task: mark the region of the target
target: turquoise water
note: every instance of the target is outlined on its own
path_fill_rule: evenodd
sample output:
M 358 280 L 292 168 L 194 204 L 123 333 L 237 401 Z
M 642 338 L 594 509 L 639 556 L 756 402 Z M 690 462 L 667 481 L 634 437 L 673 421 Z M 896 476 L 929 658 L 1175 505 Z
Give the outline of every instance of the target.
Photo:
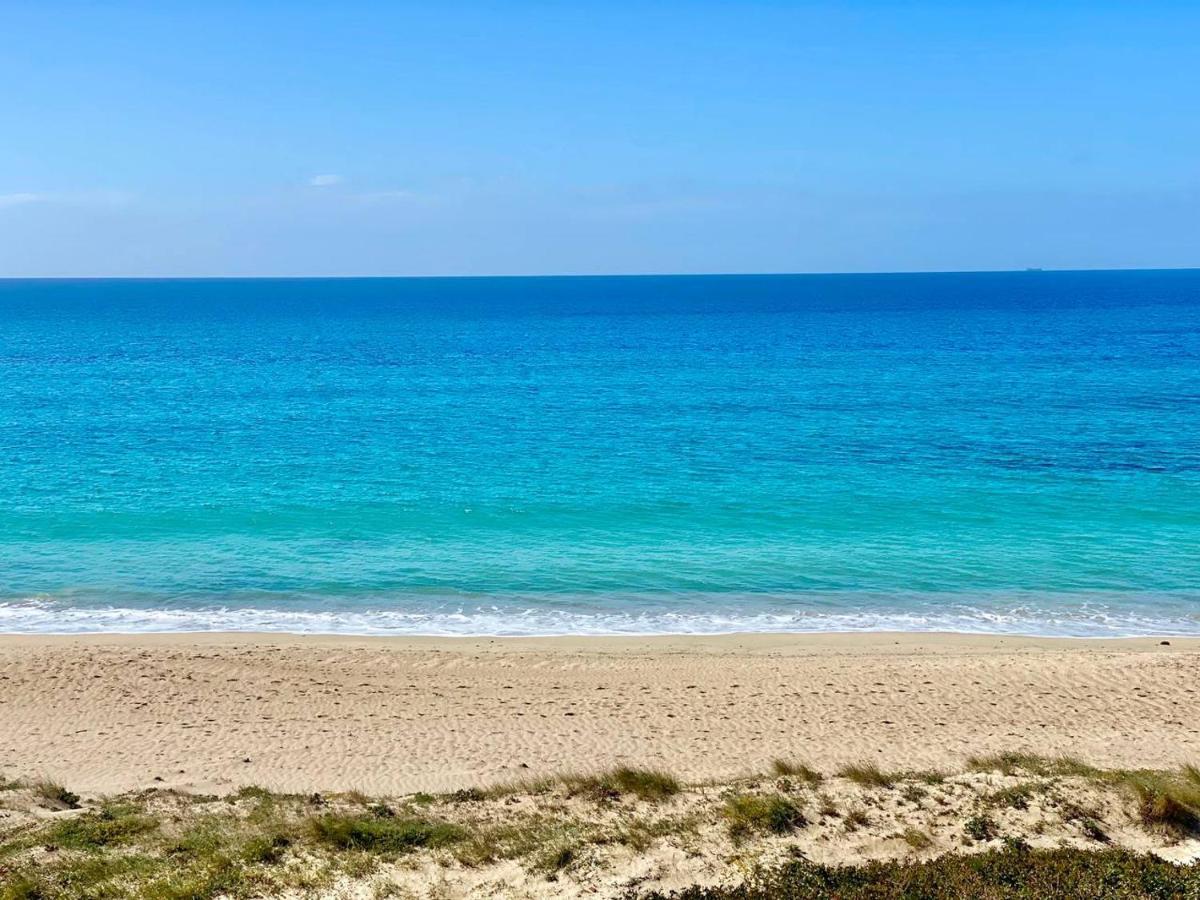
M 0 281 L 0 631 L 256 629 L 367 633 L 494 634 L 891 628 L 1074 634 L 1200 633 L 1200 271 L 839 276 L 352 280 Z

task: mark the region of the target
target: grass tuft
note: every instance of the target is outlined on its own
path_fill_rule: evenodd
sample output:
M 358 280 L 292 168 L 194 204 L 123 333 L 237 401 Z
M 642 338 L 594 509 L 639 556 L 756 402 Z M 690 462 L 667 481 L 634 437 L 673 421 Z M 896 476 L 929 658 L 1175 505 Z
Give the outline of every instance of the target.
M 784 834 L 806 825 L 807 821 L 800 807 L 790 799 L 782 795 L 735 794 L 727 799 L 723 812 L 731 837 L 740 840 L 754 833 Z
M 567 844 L 556 847 L 552 847 L 540 856 L 534 863 L 533 868 L 552 876 L 570 867 L 578 858 L 578 849 L 572 845 Z
M 571 795 L 585 794 L 599 800 L 616 799 L 625 794 L 636 796 L 640 800 L 651 802 L 666 800 L 680 792 L 681 786 L 678 780 L 669 774 L 655 770 L 621 767 L 611 771 L 591 776 L 565 777 L 563 781 Z
M 75 793 L 70 791 L 60 784 L 46 779 L 33 784 L 33 793 L 47 806 L 52 809 L 79 809 L 81 798 Z
M 821 784 L 824 780 L 824 775 L 804 763 L 778 758 L 772 761 L 772 772 L 777 776 L 797 779 L 811 787 Z
M 1193 789 L 1186 783 L 1173 783 L 1165 779 L 1146 776 L 1132 776 L 1129 782 L 1137 798 L 1137 811 L 1139 819 L 1146 827 L 1167 832 L 1177 836 L 1194 834 L 1200 831 L 1200 788 Z
M 929 849 L 933 844 L 933 839 L 925 832 L 914 827 L 908 827 L 899 835 L 914 851 L 921 851 Z
M 1040 776 L 1072 776 L 1090 778 L 1102 777 L 1105 772 L 1072 756 L 1046 757 L 1028 753 L 1010 751 L 990 755 L 969 757 L 967 761 L 967 770 L 977 772 L 997 772 L 1009 776 L 1024 772 Z
M 899 778 L 898 774 L 884 772 L 876 765 L 872 763 L 860 763 L 845 766 L 838 771 L 838 775 L 860 786 L 881 788 L 893 786 Z
M 843 828 L 848 833 L 856 831 L 860 828 L 866 827 L 870 825 L 870 819 L 867 813 L 864 809 L 857 807 L 848 811 L 844 817 Z
M 985 795 L 982 799 L 987 806 L 997 806 L 1010 808 L 1018 810 L 1026 810 L 1029 805 L 1029 801 L 1039 789 L 1039 785 L 1028 782 L 1024 782 L 995 791 L 990 794 Z

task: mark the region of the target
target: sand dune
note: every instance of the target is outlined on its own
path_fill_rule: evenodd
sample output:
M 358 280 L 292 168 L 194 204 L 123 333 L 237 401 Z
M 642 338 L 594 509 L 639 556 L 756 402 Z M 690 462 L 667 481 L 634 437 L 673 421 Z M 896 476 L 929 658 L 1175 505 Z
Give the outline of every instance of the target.
M 209 634 L 63 637 L 0 636 L 0 774 L 52 777 L 81 792 L 117 791 L 152 785 L 221 791 L 252 783 L 278 790 L 432 791 L 621 764 L 660 767 L 692 781 L 765 769 L 773 757 L 798 758 L 827 769 L 865 758 L 886 767 L 956 765 L 970 754 L 1009 749 L 1074 754 L 1108 766 L 1169 766 L 1200 759 L 1200 641 L 1194 639 L 1095 641 L 940 635 L 748 635 L 708 637 L 495 639 L 393 639 Z

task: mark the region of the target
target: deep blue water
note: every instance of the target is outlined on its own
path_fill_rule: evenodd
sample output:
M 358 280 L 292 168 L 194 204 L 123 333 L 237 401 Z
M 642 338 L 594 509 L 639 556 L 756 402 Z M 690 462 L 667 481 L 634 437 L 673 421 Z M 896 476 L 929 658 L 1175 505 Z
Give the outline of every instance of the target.
M 886 628 L 1014 631 L 1051 634 L 1200 633 L 1200 271 L 829 276 L 311 280 L 0 281 L 0 632 L 235 628 L 404 633 L 526 633 Z

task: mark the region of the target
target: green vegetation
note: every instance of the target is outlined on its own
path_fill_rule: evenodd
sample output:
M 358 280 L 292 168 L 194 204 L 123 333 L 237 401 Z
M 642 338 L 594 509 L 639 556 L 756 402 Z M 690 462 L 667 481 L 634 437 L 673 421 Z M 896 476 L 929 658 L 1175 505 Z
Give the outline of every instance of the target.
M 352 885 L 355 896 L 422 895 L 424 877 L 435 880 L 448 898 L 521 869 L 531 878 L 574 883 L 573 889 L 632 883 L 620 868 L 644 853 L 659 859 L 703 859 L 704 870 L 724 867 L 726 885 L 755 872 L 743 887 L 696 889 L 675 895 L 686 900 L 751 900 L 805 897 L 872 898 L 1165 897 L 1200 900 L 1199 867 L 1181 868 L 1128 852 L 1123 846 L 1168 846 L 1200 835 L 1200 770 L 1100 770 L 1073 759 L 1000 754 L 971 762 L 976 774 L 947 778 L 939 773 L 887 772 L 872 764 L 858 764 L 826 778 L 803 764 L 777 760 L 770 775 L 686 787 L 663 771 L 630 768 L 445 794 L 377 798 L 353 791 L 340 794 L 279 794 L 253 785 L 221 798 L 154 789 L 87 803 L 57 783 L 14 781 L 0 795 L 0 900 L 243 900 L 280 895 L 320 897 Z M 833 847 L 855 859 L 883 855 L 908 859 L 846 868 L 814 866 L 804 854 Z M 1025 837 L 1043 844 L 1068 844 L 1089 850 L 1032 850 Z M 795 860 L 781 869 L 755 869 L 783 853 Z M 642 900 L 648 887 L 641 883 L 628 898 Z M 923 859 L 948 846 L 959 853 Z
M 81 798 L 76 794 L 68 790 L 61 785 L 51 781 L 40 781 L 33 785 L 35 795 L 41 799 L 45 805 L 52 809 L 75 809 L 79 808 Z
M 1086 817 L 1078 821 L 1083 834 L 1093 840 L 1102 843 L 1107 843 L 1111 840 L 1101 824 L 1091 817 Z
M 578 850 L 575 846 L 567 844 L 552 847 L 541 854 L 534 862 L 534 869 L 550 875 L 566 869 L 577 860 Z
M 1200 784 L 1196 784 L 1189 779 L 1174 779 L 1160 774 L 1138 773 L 1127 776 L 1126 782 L 1136 794 L 1139 819 L 1144 825 L 1182 837 L 1200 831 Z
M 925 832 L 919 829 L 912 827 L 908 827 L 899 835 L 914 851 L 921 851 L 930 848 L 933 844 L 932 838 Z
M 622 767 L 599 775 L 566 777 L 562 780 L 572 794 L 586 794 L 598 799 L 616 799 L 626 794 L 632 795 L 643 801 L 655 802 L 667 799 L 679 793 L 681 785 L 673 776 L 659 771 Z
M 1041 789 L 1039 785 L 1027 782 L 1023 782 L 1012 786 L 1004 788 L 983 797 L 983 802 L 988 805 L 1005 807 L 1020 810 L 1028 809 L 1030 799 Z
M 843 822 L 843 827 L 846 832 L 853 832 L 870 825 L 870 818 L 864 809 L 858 808 L 853 808 L 846 813 Z
M 964 834 L 973 841 L 990 841 L 999 835 L 999 826 L 993 819 L 985 815 L 976 815 L 967 820 L 964 826 Z
M 815 787 L 824 781 L 824 776 L 816 770 L 803 763 L 781 759 L 775 759 L 772 763 L 772 772 L 778 776 L 796 779 L 808 786 Z
M 312 819 L 310 823 L 312 836 L 318 841 L 339 850 L 362 850 L 377 853 L 400 853 L 426 847 L 443 847 L 461 840 L 467 835 L 463 829 L 450 823 L 405 818 L 336 814 L 330 813 Z
M 967 770 L 977 772 L 998 772 L 1010 776 L 1023 772 L 1040 776 L 1074 776 L 1088 778 L 1102 777 L 1105 773 L 1101 770 L 1070 756 L 1051 758 L 1026 753 L 1012 752 L 1006 752 L 980 757 L 970 757 L 967 762 Z
M 1144 826 L 1178 837 L 1200 834 L 1200 768 L 1189 764 L 1176 773 L 1147 770 L 1102 770 L 1071 757 L 1048 758 L 1022 753 L 1003 753 L 967 761 L 971 771 L 989 772 L 996 771 L 1009 775 L 1024 772 L 1045 777 L 1078 777 L 1127 792 L 1135 798 L 1138 816 Z M 1064 818 L 1071 820 L 1095 819 L 1095 813 L 1065 804 L 1063 810 Z
M 800 807 L 784 795 L 735 794 L 727 799 L 723 810 L 730 835 L 736 840 L 740 840 L 754 833 L 764 833 L 783 834 L 806 825 L 807 821 Z
M 90 812 L 55 823 L 45 834 L 44 843 L 48 846 L 82 850 L 95 850 L 128 843 L 140 836 L 157 828 L 159 824 L 154 818 L 144 815 L 134 806 L 126 804 L 106 806 L 95 812 Z
M 968 856 L 945 855 L 930 861 L 873 863 L 862 867 L 838 867 L 795 861 L 781 868 L 755 874 L 746 884 L 735 887 L 697 887 L 669 894 L 654 893 L 643 895 L 644 900 L 900 900 L 905 897 L 923 900 L 1043 900 L 1050 897 L 1059 900 L 1145 900 L 1149 898 L 1191 898 L 1200 896 L 1200 867 L 1180 867 L 1156 858 L 1120 850 L 1086 851 L 1070 849 L 1033 851 L 1017 843 L 1001 849 Z
M 861 763 L 845 766 L 837 772 L 839 776 L 863 787 L 890 787 L 898 781 L 900 777 L 897 773 L 886 773 L 873 763 Z

